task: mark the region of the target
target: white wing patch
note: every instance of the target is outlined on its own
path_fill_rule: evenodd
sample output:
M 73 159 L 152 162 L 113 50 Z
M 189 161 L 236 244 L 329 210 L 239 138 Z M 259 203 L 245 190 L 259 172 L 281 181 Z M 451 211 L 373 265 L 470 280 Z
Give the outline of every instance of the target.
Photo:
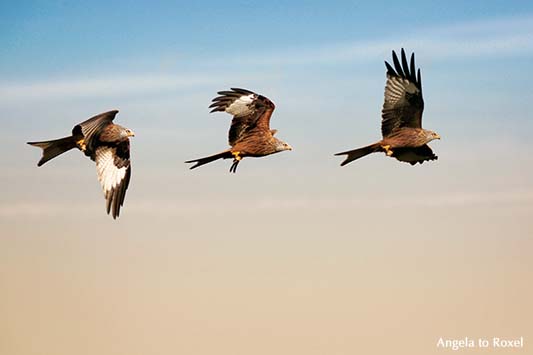
M 116 152 L 116 148 L 104 147 L 98 147 L 96 151 L 95 161 L 97 170 L 98 179 L 102 187 L 107 198 L 108 194 L 122 182 L 126 175 L 127 167 L 118 168 L 114 163 Z
M 249 104 L 253 102 L 255 100 L 255 96 L 254 94 L 250 94 L 248 95 L 244 95 L 235 100 L 234 102 L 225 109 L 226 112 L 238 117 L 239 116 L 244 116 L 250 114 L 252 111 L 249 106 Z

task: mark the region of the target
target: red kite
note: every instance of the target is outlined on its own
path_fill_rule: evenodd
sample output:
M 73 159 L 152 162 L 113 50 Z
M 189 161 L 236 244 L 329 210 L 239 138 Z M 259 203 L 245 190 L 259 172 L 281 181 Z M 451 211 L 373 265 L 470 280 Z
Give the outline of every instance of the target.
M 411 56 L 409 65 L 403 48 L 401 54 L 401 65 L 396 54 L 393 50 L 392 53 L 395 70 L 389 63 L 385 62 L 387 70 L 387 80 L 385 88 L 385 98 L 382 113 L 382 123 L 381 128 L 383 139 L 376 143 L 358 149 L 342 152 L 334 155 L 348 155 L 341 165 L 342 166 L 371 153 L 382 152 L 400 161 L 407 162 L 413 165 L 429 160 L 434 160 L 438 158 L 427 144 L 435 139 L 440 139 L 439 135 L 435 132 L 421 128 L 421 124 L 424 105 L 422 91 L 420 70 L 419 68 L 415 77 L 415 69 L 414 52 Z
M 196 163 L 189 169 L 192 169 L 219 159 L 224 159 L 233 158 L 233 163 L 230 168 L 230 172 L 235 173 L 239 162 L 245 157 L 261 157 L 287 150 L 293 150 L 290 145 L 274 137 L 278 130 L 270 129 L 270 119 L 275 107 L 274 103 L 267 98 L 248 90 L 236 88 L 231 88 L 231 91 L 224 91 L 218 92 L 219 96 L 213 99 L 212 104 L 208 107 L 213 108 L 211 112 L 226 112 L 234 116 L 229 131 L 229 144 L 231 148 L 214 155 L 194 160 L 186 161 L 186 163 Z
M 111 212 L 114 219 L 119 216 L 121 206 L 123 205 L 131 174 L 129 137 L 135 136 L 131 130 L 111 122 L 119 111 L 114 110 L 93 117 L 75 126 L 72 130 L 72 136 L 49 141 L 35 142 L 27 142 L 29 144 L 43 149 L 43 154 L 38 164 L 38 167 L 57 156 L 76 147 L 96 163 L 98 179 L 103 189 L 107 203 L 107 214 Z

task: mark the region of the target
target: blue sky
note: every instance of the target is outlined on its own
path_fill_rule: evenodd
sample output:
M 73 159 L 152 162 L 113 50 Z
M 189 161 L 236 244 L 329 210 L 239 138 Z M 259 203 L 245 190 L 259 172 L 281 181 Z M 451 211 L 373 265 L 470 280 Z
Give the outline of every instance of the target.
M 359 2 L 355 1 L 321 2 L 295 2 L 273 1 L 265 2 L 233 1 L 223 5 L 217 2 L 174 2 L 162 3 L 112 2 L 36 2 L 1 4 L 0 24 L 1 54 L 1 73 L 3 78 L 40 78 L 52 75 L 111 73 L 126 71 L 155 71 L 167 69 L 191 68 L 197 60 L 216 62 L 219 55 L 227 57 L 269 52 L 282 52 L 290 48 L 310 47 L 357 41 L 369 41 L 412 36 L 430 28 L 525 15 L 533 11 L 533 5 L 526 1 L 451 1 L 444 3 L 420 2 Z
M 269 2 L 53 2 L 1 2 L 0 7 L 0 167 L 0 283 L 6 291 L 0 302 L 0 312 L 7 321 L 0 323 L 0 353 L 18 354 L 233 354 L 433 354 L 439 336 L 522 336 L 531 340 L 533 288 L 527 282 L 532 276 L 533 160 L 531 154 L 533 79 L 533 5 L 532 1 Z M 440 160 L 413 167 L 376 154 L 341 168 L 336 152 L 365 145 L 380 139 L 380 117 L 385 81 L 385 60 L 402 47 L 416 54 L 416 66 L 421 68 L 425 102 L 423 126 L 439 133 L 443 140 L 430 143 Z M 132 143 L 132 179 L 119 220 L 105 215 L 104 200 L 93 163 L 74 150 L 37 169 L 40 152 L 24 142 L 66 136 L 74 125 L 89 117 L 113 109 L 120 109 L 116 122 L 136 131 Z M 271 124 L 295 150 L 259 159 L 244 159 L 237 174 L 228 174 L 230 161 L 219 161 L 191 171 L 183 161 L 226 150 L 229 115 L 209 113 L 208 106 L 217 91 L 242 86 L 267 96 L 277 104 Z

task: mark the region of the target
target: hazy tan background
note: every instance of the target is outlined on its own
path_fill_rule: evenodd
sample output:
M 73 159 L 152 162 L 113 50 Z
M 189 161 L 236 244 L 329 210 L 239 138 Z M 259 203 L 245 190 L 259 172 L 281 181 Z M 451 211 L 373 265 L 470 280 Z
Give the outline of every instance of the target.
M 184 48 L 174 42 L 150 44 L 143 31 L 166 33 L 194 33 L 179 8 L 135 13 L 163 20 L 143 29 L 134 28 L 131 12 L 116 20 L 134 32 L 106 40 L 104 26 L 75 27 L 86 16 L 82 9 L 69 19 L 74 27 L 62 34 L 63 14 L 32 7 L 16 18 L 20 27 L 4 27 L 9 46 L 2 60 L 0 156 L 0 355 L 270 354 L 435 354 L 453 352 L 435 347 L 439 338 L 525 338 L 524 350 L 461 350 L 469 354 L 530 354 L 533 350 L 533 159 L 531 155 L 531 65 L 533 57 L 533 17 L 511 1 L 513 11 L 451 16 L 444 22 L 437 12 L 417 12 L 430 19 L 411 25 L 392 11 L 386 18 L 401 22 L 371 35 L 379 9 L 317 7 L 275 6 L 273 30 L 255 16 L 257 33 L 240 32 L 241 43 L 232 34 L 244 25 L 237 20 L 227 27 L 207 26 L 208 21 L 229 22 L 215 10 L 196 20 L 200 33 L 216 33 L 213 44 L 231 40 L 234 47 L 209 51 L 205 42 Z M 333 153 L 368 143 L 379 137 L 379 117 L 385 78 L 383 61 L 402 46 L 415 51 L 422 71 L 426 107 L 423 125 L 440 133 L 443 139 L 432 144 L 440 160 L 413 167 L 377 154 L 342 168 Z M 138 133 L 132 141 L 133 177 L 119 221 L 107 216 L 93 163 L 73 151 L 37 169 L 39 151 L 23 142 L 65 136 L 73 125 L 99 112 L 120 108 L 117 121 Z M 229 116 L 208 114 L 207 106 L 217 90 L 240 85 L 267 95 L 278 105 L 271 124 L 296 150 L 266 158 L 245 160 L 235 175 L 227 173 L 231 162 L 217 162 L 190 172 L 182 161 L 225 149 Z M 32 57 L 44 35 L 52 49 L 73 50 L 71 61 L 52 51 Z M 300 13 L 298 34 L 308 25 L 309 37 L 291 39 L 290 16 Z M 87 51 L 114 43 L 124 45 L 111 53 L 96 52 L 92 60 Z M 348 26 L 340 41 L 331 43 L 336 22 Z M 311 23 L 328 33 L 314 42 Z M 256 38 L 267 38 L 273 33 L 263 49 L 248 50 L 247 45 L 260 47 Z M 464 5 L 453 4 L 453 10 L 462 15 Z M 61 37 L 82 33 L 84 40 Z M 245 22 L 248 7 L 237 15 Z M 88 12 L 100 20 L 104 12 Z M 403 35 L 393 28 L 403 24 Z

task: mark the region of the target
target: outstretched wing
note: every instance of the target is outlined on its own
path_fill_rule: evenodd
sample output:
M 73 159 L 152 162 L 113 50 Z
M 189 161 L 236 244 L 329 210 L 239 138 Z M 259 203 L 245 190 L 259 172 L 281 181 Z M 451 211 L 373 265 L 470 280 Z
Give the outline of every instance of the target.
M 267 98 L 245 89 L 235 88 L 231 88 L 231 91 L 222 91 L 218 92 L 219 96 L 213 99 L 212 104 L 208 107 L 213 108 L 210 112 L 226 112 L 233 115 L 233 119 L 230 128 L 228 137 L 230 146 L 232 146 L 248 133 L 255 129 L 270 130 L 269 125 L 271 115 L 276 106 Z
M 116 115 L 120 111 L 116 110 L 102 113 L 90 118 L 87 120 L 75 126 L 72 131 L 72 135 L 82 135 L 84 138 L 84 142 L 87 147 L 87 151 L 92 152 L 96 148 L 94 144 L 96 140 L 94 139 L 101 130 L 112 122 Z
M 395 70 L 388 62 L 384 62 L 387 68 L 387 79 L 385 89 L 385 98 L 382 110 L 382 135 L 385 137 L 395 130 L 404 127 L 421 128 L 422 113 L 424 106 L 421 83 L 420 69 L 419 68 L 415 77 L 415 71 L 414 52 L 411 56 L 409 65 L 403 47 L 401 53 L 401 65 L 395 52 L 392 52 Z
M 114 146 L 102 145 L 96 148 L 94 156 L 94 160 L 96 164 L 98 179 L 103 189 L 107 202 L 106 206 L 108 215 L 111 212 L 114 219 L 119 216 L 120 208 L 124 202 L 126 191 L 128 187 L 131 175 L 131 171 L 129 147 L 129 140 L 125 140 Z

